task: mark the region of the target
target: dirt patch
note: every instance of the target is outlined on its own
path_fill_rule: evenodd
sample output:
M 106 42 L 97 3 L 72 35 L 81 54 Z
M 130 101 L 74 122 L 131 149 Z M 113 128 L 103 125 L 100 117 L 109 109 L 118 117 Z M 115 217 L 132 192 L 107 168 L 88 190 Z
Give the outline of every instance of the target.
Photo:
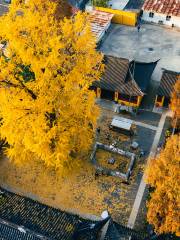
M 130 160 L 126 157 L 123 156 L 116 153 L 108 152 L 101 149 L 98 149 L 96 152 L 96 159 L 98 163 L 99 164 L 103 167 L 105 167 L 112 170 L 116 170 L 121 172 L 126 173 L 128 169 L 129 162 Z M 107 162 L 111 160 L 112 160 L 116 161 L 112 164 L 111 164 Z
M 130 147 L 133 141 L 133 137 L 131 137 L 122 133 L 110 130 L 109 127 L 112 121 L 114 114 L 115 116 L 114 112 L 104 109 L 102 110 L 101 111 L 101 117 L 98 122 L 98 126 L 100 129 L 100 130 L 97 134 L 97 138 L 96 136 L 97 142 L 99 142 L 108 145 L 114 144 L 114 146 L 123 150 L 128 151 L 132 151 L 131 147 Z M 133 130 L 136 134 L 136 126 L 133 126 Z M 136 154 L 137 152 L 138 151 L 133 152 Z

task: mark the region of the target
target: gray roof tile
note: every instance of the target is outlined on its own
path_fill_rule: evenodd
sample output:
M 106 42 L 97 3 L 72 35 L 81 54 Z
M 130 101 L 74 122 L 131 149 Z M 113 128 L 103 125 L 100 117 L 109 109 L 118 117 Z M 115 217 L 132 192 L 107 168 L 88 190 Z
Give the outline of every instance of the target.
M 175 72 L 166 70 L 164 70 L 163 73 L 161 80 L 160 85 L 158 89 L 157 94 L 161 96 L 166 96 L 164 97 L 170 98 L 174 88 L 174 86 L 178 78 L 179 75 L 180 77 L 180 73 Z

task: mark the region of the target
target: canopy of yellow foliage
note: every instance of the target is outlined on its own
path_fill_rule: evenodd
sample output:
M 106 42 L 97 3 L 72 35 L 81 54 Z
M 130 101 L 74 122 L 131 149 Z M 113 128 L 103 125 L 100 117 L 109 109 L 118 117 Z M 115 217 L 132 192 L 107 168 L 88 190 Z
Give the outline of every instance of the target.
M 146 171 L 147 178 L 147 182 L 150 186 L 154 188 L 150 201 L 148 203 L 148 212 L 147 217 L 149 222 L 154 225 L 157 232 L 161 233 L 166 232 L 170 232 L 174 233 L 179 236 L 180 236 L 180 184 L 179 172 L 180 168 L 180 135 L 175 135 L 170 137 L 167 142 L 165 147 L 157 157 L 151 161 Z
M 1 52 L 0 57 L 0 114 L 2 118 L 1 122 L 0 131 L 1 138 L 6 139 L 10 146 L 7 150 L 7 155 L 17 163 L 22 163 L 26 161 L 30 161 L 35 158 L 44 162 L 47 166 L 51 166 L 57 169 L 64 169 L 78 163 L 81 154 L 88 150 L 92 142 L 98 114 L 98 110 L 95 104 L 95 95 L 89 88 L 93 81 L 99 79 L 103 69 L 102 60 L 102 55 L 96 51 L 95 39 L 92 35 L 86 14 L 78 13 L 74 18 L 57 21 L 54 15 L 56 8 L 56 2 L 52 2 L 43 0 L 32 0 L 24 4 L 20 1 L 14 0 L 10 7 L 8 14 L 0 18 L 0 39 L 7 42 L 5 53 Z
M 172 94 L 171 102 L 170 106 L 172 110 L 173 111 L 175 116 L 174 115 L 175 120 L 174 118 L 174 122 L 176 125 L 176 127 L 180 127 L 180 75 L 178 79 L 178 80 L 175 85 L 174 90 L 174 92 Z

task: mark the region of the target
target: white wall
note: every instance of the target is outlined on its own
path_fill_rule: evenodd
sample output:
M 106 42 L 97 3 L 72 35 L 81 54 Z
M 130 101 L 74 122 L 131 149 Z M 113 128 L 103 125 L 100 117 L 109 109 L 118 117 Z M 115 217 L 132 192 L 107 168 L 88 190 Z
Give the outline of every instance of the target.
M 112 10 L 113 9 L 123 10 L 129 1 L 130 0 L 111 0 L 108 2 L 109 8 L 111 5 Z
M 154 14 L 153 18 L 149 17 L 149 13 L 151 12 L 148 11 L 143 11 L 143 14 L 142 19 L 145 21 L 157 23 L 159 23 L 159 21 L 163 21 L 163 24 L 167 25 L 172 26 L 173 23 L 175 27 L 180 27 L 180 17 L 171 16 L 171 17 L 170 21 L 167 21 L 166 19 L 166 15 L 162 14 L 161 14 L 154 12 Z

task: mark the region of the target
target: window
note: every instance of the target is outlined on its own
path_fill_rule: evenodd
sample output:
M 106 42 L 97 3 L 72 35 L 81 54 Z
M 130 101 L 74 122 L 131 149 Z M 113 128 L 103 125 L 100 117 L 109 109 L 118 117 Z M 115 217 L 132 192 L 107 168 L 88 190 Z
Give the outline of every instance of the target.
M 154 17 L 154 13 L 152 12 L 150 12 L 149 15 L 149 17 L 153 18 Z
M 159 24 L 163 24 L 163 21 L 161 20 L 158 21 Z
M 122 95 L 119 95 L 119 100 L 125 101 L 133 103 L 137 103 L 138 97 L 136 96 L 129 96 L 124 94 L 120 94 Z
M 170 21 L 171 20 L 171 16 L 166 16 L 166 21 Z
M 164 97 L 158 95 L 157 98 L 157 102 L 162 102 L 162 98 Z

